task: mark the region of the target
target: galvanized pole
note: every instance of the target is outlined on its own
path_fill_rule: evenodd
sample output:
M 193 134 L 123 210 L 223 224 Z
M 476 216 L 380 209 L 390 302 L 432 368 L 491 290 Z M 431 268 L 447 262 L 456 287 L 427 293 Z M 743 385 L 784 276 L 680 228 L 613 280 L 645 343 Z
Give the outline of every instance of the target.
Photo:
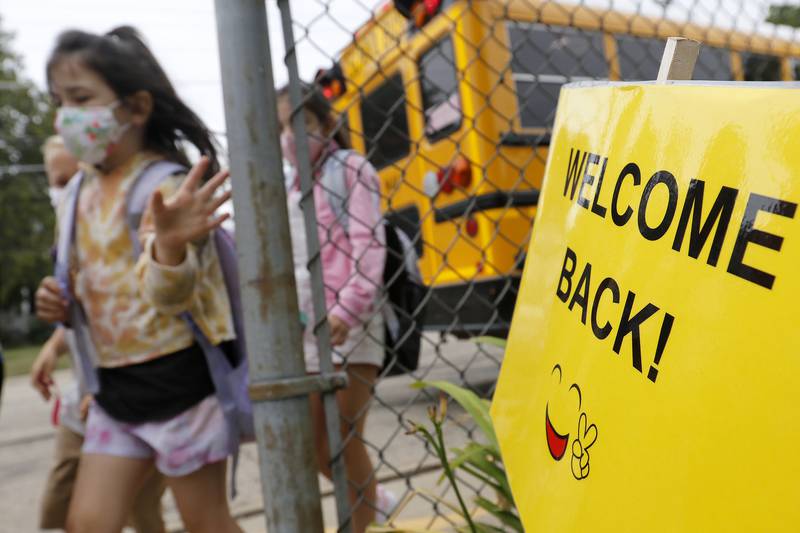
M 306 230 L 308 256 L 310 260 L 309 268 L 311 276 L 314 314 L 316 319 L 315 328 L 320 366 L 320 370 L 323 375 L 332 374 L 334 370 L 331 355 L 330 333 L 326 318 L 327 308 L 320 255 L 320 248 L 313 192 L 312 164 L 310 160 L 303 108 L 302 82 L 299 76 L 290 5 L 288 0 L 278 0 L 278 6 L 281 12 L 282 28 L 286 53 L 285 60 L 289 75 L 289 99 L 293 111 L 292 126 L 296 141 L 298 170 L 302 194 L 301 202 Z M 352 510 L 349 499 L 349 490 L 342 451 L 341 424 L 335 394 L 326 394 L 322 396 L 327 430 L 332 473 L 339 526 L 338 533 L 350 533 L 352 529 Z
M 276 98 L 271 63 L 265 2 L 261 0 L 216 0 L 215 4 L 234 200 L 240 278 L 252 386 L 257 437 L 262 488 L 267 529 L 271 533 L 321 532 L 323 527 L 308 393 L 321 387 L 320 380 L 306 378 L 302 352 L 300 323 L 295 284 L 276 107 Z

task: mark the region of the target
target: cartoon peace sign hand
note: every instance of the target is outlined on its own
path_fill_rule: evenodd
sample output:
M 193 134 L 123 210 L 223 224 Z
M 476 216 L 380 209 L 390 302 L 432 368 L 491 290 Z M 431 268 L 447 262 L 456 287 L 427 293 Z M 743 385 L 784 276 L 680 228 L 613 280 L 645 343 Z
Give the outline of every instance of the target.
M 579 418 L 577 436 L 572 445 L 572 454 L 571 467 L 573 475 L 578 480 L 585 479 L 589 474 L 589 448 L 594 444 L 597 439 L 598 433 L 597 427 L 593 424 L 589 425 L 586 413 L 582 413 Z

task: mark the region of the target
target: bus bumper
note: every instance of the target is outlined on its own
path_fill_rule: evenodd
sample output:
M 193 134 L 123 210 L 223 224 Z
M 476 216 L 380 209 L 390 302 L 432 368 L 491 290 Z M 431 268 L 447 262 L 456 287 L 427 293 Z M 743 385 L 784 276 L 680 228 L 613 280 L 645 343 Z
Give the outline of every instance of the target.
M 463 338 L 486 335 L 506 337 L 509 331 L 520 280 L 519 276 L 510 276 L 477 280 L 466 283 L 434 287 L 429 288 L 430 296 L 426 305 L 424 329 L 428 331 L 438 331 L 451 334 Z

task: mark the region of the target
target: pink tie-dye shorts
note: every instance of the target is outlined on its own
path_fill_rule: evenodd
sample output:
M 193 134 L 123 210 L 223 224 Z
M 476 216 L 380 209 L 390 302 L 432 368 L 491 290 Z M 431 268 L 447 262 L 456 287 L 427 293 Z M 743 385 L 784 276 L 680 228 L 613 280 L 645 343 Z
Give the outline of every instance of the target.
M 120 422 L 114 419 L 95 403 L 90 407 L 82 452 L 86 454 L 108 455 L 133 458 L 153 458 L 157 469 L 166 476 L 177 477 L 188 475 L 206 465 L 223 460 L 229 455 L 228 442 L 228 433 L 220 404 L 215 396 L 211 395 L 196 405 L 173 418 L 165 421 L 131 424 Z

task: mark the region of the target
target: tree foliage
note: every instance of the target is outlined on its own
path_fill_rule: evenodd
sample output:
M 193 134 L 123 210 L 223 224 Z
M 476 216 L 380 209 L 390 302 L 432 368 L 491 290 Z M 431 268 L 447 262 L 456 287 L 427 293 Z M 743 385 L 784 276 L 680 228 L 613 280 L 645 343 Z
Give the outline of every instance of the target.
M 42 277 L 53 270 L 49 252 L 53 242 L 54 216 L 47 195 L 47 180 L 41 167 L 42 159 L 40 148 L 46 137 L 52 133 L 52 111 L 47 98 L 32 82 L 24 77 L 22 59 L 12 49 L 13 35 L 3 30 L 0 18 L 0 310 L 8 310 L 20 305 L 25 294 L 32 295 Z
M 800 27 L 800 6 L 796 5 L 782 4 L 779 4 L 770 6 L 768 15 L 767 22 L 795 27 Z

